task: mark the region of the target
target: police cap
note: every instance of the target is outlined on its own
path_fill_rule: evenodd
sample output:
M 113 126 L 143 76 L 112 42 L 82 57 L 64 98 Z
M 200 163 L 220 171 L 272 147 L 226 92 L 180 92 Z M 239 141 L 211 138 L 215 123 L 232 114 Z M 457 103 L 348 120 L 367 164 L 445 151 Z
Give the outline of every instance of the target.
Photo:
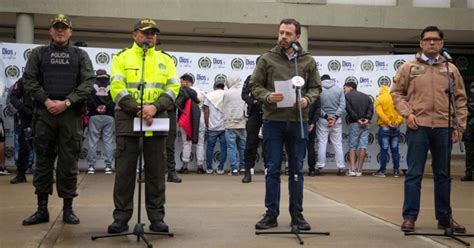
M 51 28 L 54 25 L 58 23 L 61 23 L 72 29 L 72 23 L 69 17 L 63 14 L 58 14 L 51 19 L 50 26 Z
M 150 29 L 154 29 L 159 33 L 160 31 L 155 21 L 151 19 L 142 19 L 136 23 L 134 27 L 134 31 L 140 30 L 141 31 L 149 30 Z

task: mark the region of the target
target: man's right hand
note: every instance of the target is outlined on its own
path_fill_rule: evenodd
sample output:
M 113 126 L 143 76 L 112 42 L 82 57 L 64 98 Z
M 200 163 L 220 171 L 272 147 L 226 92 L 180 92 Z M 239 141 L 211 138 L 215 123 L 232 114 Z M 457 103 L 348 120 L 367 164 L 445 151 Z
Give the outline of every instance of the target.
M 267 101 L 270 103 L 276 103 L 282 101 L 283 99 L 284 98 L 282 93 L 278 93 L 274 92 L 272 93 L 267 97 Z
M 410 129 L 414 129 L 414 130 L 418 129 L 418 125 L 416 120 L 416 116 L 414 114 L 410 114 L 407 118 L 407 125 Z

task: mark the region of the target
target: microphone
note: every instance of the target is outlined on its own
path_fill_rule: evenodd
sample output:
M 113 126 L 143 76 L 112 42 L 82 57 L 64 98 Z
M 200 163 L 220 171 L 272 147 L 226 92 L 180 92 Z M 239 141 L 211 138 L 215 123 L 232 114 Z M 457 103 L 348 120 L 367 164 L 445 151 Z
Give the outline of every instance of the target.
M 290 45 L 293 49 L 295 52 L 299 52 L 300 50 L 300 45 L 298 41 L 294 41 L 290 43 Z
M 447 49 L 443 48 L 441 48 L 440 53 L 446 60 L 451 61 L 452 61 L 452 58 L 448 52 Z
M 147 41 L 143 41 L 142 44 L 142 48 L 143 50 L 147 50 L 150 46 L 149 42 Z

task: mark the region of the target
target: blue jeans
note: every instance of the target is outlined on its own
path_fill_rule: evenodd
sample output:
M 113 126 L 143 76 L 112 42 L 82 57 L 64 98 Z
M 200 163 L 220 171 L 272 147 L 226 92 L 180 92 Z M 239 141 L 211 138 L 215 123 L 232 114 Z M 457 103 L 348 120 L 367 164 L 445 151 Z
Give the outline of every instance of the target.
M 226 129 L 227 153 L 229 160 L 231 170 L 237 170 L 245 168 L 244 157 L 246 137 L 246 130 L 243 128 L 239 129 Z M 237 152 L 239 155 L 239 162 L 237 159 Z
M 308 138 L 308 132 L 307 123 L 304 123 L 304 138 L 301 138 L 300 124 L 295 122 L 264 121 L 262 130 L 265 153 L 265 161 L 267 170 L 267 174 L 265 180 L 266 191 L 265 196 L 265 206 L 269 215 L 276 217 L 279 215 L 280 189 L 280 178 L 282 154 L 283 146 L 285 146 L 288 155 L 289 171 L 289 177 L 288 184 L 290 196 L 290 204 L 289 208 L 290 214 L 297 214 L 303 212 L 303 184 L 304 180 L 302 171 L 303 167 L 303 161 L 306 154 L 306 145 Z M 295 166 L 298 177 L 297 183 L 295 180 Z M 296 207 L 294 203 L 294 196 L 299 204 Z M 297 196 L 295 190 L 296 183 L 297 185 Z
M 403 217 L 416 220 L 419 214 L 420 202 L 421 184 L 425 166 L 428 150 L 430 150 L 432 155 L 432 167 L 434 178 L 435 214 L 437 220 L 450 220 L 452 213 L 450 205 L 450 197 L 451 179 L 449 173 L 448 153 L 452 152 L 448 142 L 449 132 L 448 128 L 437 128 L 419 127 L 417 130 L 407 129 L 407 140 L 408 144 L 407 159 L 408 170 L 405 179 L 404 194 Z
M 380 147 L 380 167 L 378 171 L 385 172 L 386 170 L 386 166 L 388 159 L 388 150 L 390 147 L 391 151 L 393 164 L 393 170 L 399 170 L 400 155 L 399 153 L 400 133 L 400 129 L 398 128 L 383 127 L 379 127 L 378 132 L 378 140 Z
M 207 169 L 212 170 L 213 168 L 213 154 L 215 145 L 218 139 L 219 139 L 220 145 L 220 161 L 218 166 L 218 170 L 223 170 L 227 155 L 227 147 L 226 143 L 225 130 L 221 130 L 223 131 L 208 131 L 208 138 L 207 142 L 206 159 Z

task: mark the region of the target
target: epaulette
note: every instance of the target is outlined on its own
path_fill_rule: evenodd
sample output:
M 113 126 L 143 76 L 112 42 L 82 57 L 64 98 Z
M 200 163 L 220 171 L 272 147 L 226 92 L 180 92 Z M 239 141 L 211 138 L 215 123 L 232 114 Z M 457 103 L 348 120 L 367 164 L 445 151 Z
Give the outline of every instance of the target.
M 123 49 L 119 52 L 116 54 L 115 55 L 115 56 L 119 55 L 128 49 L 130 48 L 125 48 Z
M 162 53 L 168 56 L 172 59 L 172 56 L 164 51 L 162 49 L 161 51 Z

